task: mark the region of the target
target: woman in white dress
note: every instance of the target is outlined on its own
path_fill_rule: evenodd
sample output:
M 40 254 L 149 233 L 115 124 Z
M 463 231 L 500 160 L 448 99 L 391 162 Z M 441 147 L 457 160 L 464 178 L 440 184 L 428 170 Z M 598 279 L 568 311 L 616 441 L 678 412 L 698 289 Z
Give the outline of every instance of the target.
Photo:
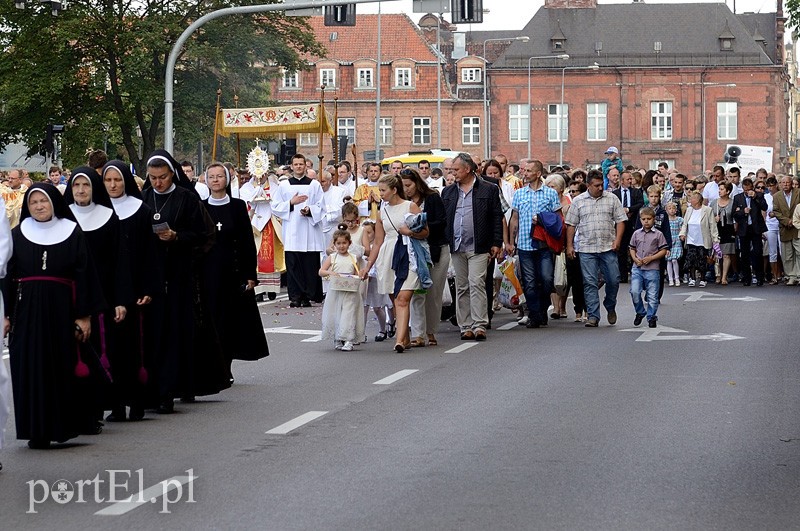
M 375 227 L 376 237 L 367 265 L 361 273 L 362 278 L 366 278 L 371 267 L 375 264 L 377 269 L 378 293 L 389 295 L 394 306 L 397 329 L 395 351 L 401 353 L 410 346 L 409 329 L 409 305 L 414 290 L 421 288 L 417 274 L 411 267 L 407 267 L 407 276 L 400 285 L 396 286 L 396 273 L 392 266 L 398 239 L 412 237 L 419 239 L 428 238 L 428 227 L 414 234 L 407 226 L 405 220 L 407 214 L 417 214 L 421 212 L 420 208 L 414 203 L 405 199 L 403 186 L 400 177 L 391 174 L 380 177 L 378 186 L 383 203 L 380 212 L 380 218 Z

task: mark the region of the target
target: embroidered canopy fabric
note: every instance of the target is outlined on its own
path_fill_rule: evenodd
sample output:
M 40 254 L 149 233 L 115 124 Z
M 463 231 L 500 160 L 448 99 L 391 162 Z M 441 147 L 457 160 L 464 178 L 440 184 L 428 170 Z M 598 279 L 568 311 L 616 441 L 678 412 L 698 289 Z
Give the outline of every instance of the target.
M 244 137 L 265 136 L 274 133 L 321 133 L 331 135 L 336 134 L 326 115 L 324 105 L 320 104 L 309 104 L 307 105 L 293 105 L 259 108 L 248 108 L 220 109 L 217 119 L 217 133 L 225 137 L 235 132 Z

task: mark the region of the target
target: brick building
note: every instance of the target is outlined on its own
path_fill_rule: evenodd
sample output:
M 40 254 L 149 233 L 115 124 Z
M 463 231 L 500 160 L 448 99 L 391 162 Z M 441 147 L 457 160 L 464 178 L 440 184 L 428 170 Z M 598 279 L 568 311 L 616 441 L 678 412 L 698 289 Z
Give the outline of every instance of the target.
M 478 135 L 462 131 L 462 123 L 470 124 L 478 120 L 482 110 L 480 102 L 456 102 L 450 84 L 440 73 L 446 60 L 437 56 L 435 47 L 424 38 L 419 28 L 405 14 L 382 14 L 381 19 L 380 108 L 379 148 L 387 157 L 413 150 L 422 150 L 440 147 L 438 140 L 439 130 L 437 102 L 441 101 L 441 146 L 459 150 L 481 148 Z M 320 99 L 320 86 L 324 84 L 328 111 L 333 112 L 332 100 L 336 98 L 338 107 L 337 124 L 339 134 L 348 136 L 350 145 L 356 143 L 359 163 L 375 151 L 375 130 L 378 92 L 377 53 L 378 15 L 358 15 L 356 27 L 327 27 L 323 25 L 323 17 L 310 17 L 309 21 L 318 41 L 324 44 L 328 52 L 326 58 L 308 57 L 309 70 L 299 72 L 283 72 L 273 87 L 273 96 L 279 102 L 314 102 Z M 297 151 L 308 156 L 317 154 L 317 135 L 299 135 Z M 324 148 L 325 161 L 332 157 L 332 149 L 329 142 Z
M 618 146 L 625 161 L 649 168 L 663 160 L 691 175 L 722 161 L 727 143 L 774 147 L 774 170 L 791 171 L 793 139 L 788 126 L 791 86 L 785 62 L 783 17 L 779 0 L 777 12 L 735 15 L 725 4 L 619 4 L 597 5 L 596 0 L 548 0 L 519 34 L 529 36 L 529 42 L 509 41 L 495 59 L 489 56 L 488 79 L 491 116 L 491 150 L 516 159 L 530 155 L 552 165 L 593 166 L 600 162 L 608 145 Z M 467 33 L 467 49 L 476 55 L 487 39 L 498 38 L 495 31 Z M 556 58 L 568 53 L 569 59 Z

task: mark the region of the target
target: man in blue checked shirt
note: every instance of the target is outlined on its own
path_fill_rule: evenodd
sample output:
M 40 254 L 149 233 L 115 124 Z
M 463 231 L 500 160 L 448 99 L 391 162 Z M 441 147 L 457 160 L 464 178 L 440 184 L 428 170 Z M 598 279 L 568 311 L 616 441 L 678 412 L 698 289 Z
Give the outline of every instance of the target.
M 522 277 L 522 284 L 529 312 L 529 316 L 526 326 L 531 329 L 547 325 L 547 310 L 551 294 L 554 288 L 554 260 L 553 253 L 546 243 L 532 238 L 533 229 L 541 212 L 557 212 L 562 208 L 557 192 L 553 189 L 544 185 L 542 163 L 536 159 L 527 162 L 523 170 L 523 180 L 526 186 L 516 191 L 513 197 L 511 218 L 509 222 L 509 233 L 510 241 L 507 245 L 507 253 L 512 254 L 516 251 L 519 258 Z

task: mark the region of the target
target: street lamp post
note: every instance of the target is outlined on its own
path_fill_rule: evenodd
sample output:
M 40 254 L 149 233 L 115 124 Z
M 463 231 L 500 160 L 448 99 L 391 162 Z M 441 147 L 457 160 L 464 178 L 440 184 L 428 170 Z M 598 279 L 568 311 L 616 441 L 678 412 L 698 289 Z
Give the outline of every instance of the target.
M 559 135 L 559 165 L 563 167 L 563 147 L 564 137 L 562 128 L 563 120 L 563 115 L 565 83 L 565 71 L 568 69 L 580 69 L 599 70 L 599 64 L 595 62 L 591 65 L 585 66 L 579 66 L 565 67 L 562 69 L 561 84 L 561 101 L 558 115 L 559 125 L 558 129 Z
M 514 41 L 529 42 L 529 36 L 519 36 L 514 38 L 493 38 L 484 40 L 483 45 L 483 54 L 482 59 L 484 60 L 483 79 L 483 94 L 484 116 L 483 122 L 485 130 L 484 138 L 485 142 L 484 153 L 484 158 L 489 158 L 491 149 L 491 130 L 489 120 L 489 101 L 487 95 L 488 61 L 486 58 L 486 46 L 488 42 L 497 42 Z
M 701 85 L 701 119 L 702 123 L 701 127 L 702 141 L 702 162 L 701 171 L 705 171 L 706 167 L 706 115 L 705 92 L 706 87 L 736 87 L 736 84 L 732 83 L 709 83 L 703 82 Z
M 531 60 L 556 58 L 566 60 L 570 57 L 567 53 L 553 56 L 552 55 L 544 56 L 539 56 L 529 57 L 528 62 L 528 118 L 529 124 L 527 134 L 527 158 L 531 159 L 531 131 L 532 129 L 530 125 L 531 119 Z

